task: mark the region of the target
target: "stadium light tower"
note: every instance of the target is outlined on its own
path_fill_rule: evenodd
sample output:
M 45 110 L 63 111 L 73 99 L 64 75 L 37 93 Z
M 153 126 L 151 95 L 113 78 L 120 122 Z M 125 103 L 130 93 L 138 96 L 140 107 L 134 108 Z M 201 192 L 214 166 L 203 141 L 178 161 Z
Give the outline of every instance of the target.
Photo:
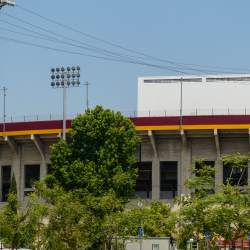
M 0 0 L 0 11 L 2 7 L 6 5 L 13 6 L 13 7 L 17 5 L 14 1 L 10 0 Z
M 72 87 L 79 87 L 80 83 L 79 79 L 80 77 L 80 72 L 79 74 L 80 68 L 78 65 L 75 69 L 75 67 L 69 68 L 71 67 L 67 67 L 67 72 L 66 72 L 64 67 L 60 68 L 55 68 L 57 69 L 52 68 L 51 71 L 52 72 L 51 79 L 54 81 L 50 84 L 53 88 L 62 88 L 64 89 L 63 94 L 63 139 L 66 140 L 66 88 Z M 60 77 L 62 79 L 61 84 L 59 81 Z M 57 79 L 57 81 L 55 84 L 54 80 Z M 75 70 L 77 70 L 77 73 L 75 73 Z M 75 79 L 75 78 L 77 78 L 76 82 Z M 56 71 L 57 73 L 54 72 Z M 61 74 L 60 72 L 61 70 Z

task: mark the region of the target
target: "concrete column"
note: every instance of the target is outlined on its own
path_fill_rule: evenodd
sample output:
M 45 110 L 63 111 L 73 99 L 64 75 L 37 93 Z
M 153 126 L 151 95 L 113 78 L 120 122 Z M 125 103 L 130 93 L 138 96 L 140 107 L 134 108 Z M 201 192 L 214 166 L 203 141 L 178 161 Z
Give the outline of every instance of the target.
M 217 159 L 216 163 L 215 161 L 215 166 L 219 166 L 218 167 L 215 172 L 215 179 L 216 185 L 219 184 L 223 183 L 223 165 L 220 163 L 218 163 L 219 159 Z
M 22 183 L 21 168 L 21 153 L 22 147 L 20 146 L 18 146 L 17 151 L 17 156 L 14 152 L 12 153 L 13 155 L 11 169 L 11 179 L 13 175 L 14 172 L 17 184 L 17 190 L 18 200 L 19 202 L 23 201 L 23 191 L 24 193 L 23 186 L 20 184 Z
M 43 179 L 47 173 L 47 165 L 45 161 L 45 157 L 44 159 L 43 157 L 40 165 L 40 179 Z
M 190 166 L 192 165 L 192 148 L 191 141 L 187 141 L 187 147 L 184 145 L 182 145 L 181 151 L 181 155 L 180 168 L 181 174 L 180 178 L 181 188 L 180 194 L 182 195 L 187 194 L 191 192 L 191 190 L 186 189 L 184 185 L 185 181 L 185 178 L 192 178 L 192 174 L 190 170 Z
M 154 157 L 153 161 L 152 162 L 152 199 L 156 199 L 159 200 L 160 198 L 160 163 L 157 157 Z
M 2 194 L 2 185 L 3 181 L 2 170 L 2 165 L 0 160 L 0 202 L 2 202 L 2 197 L 3 199 Z
M 250 179 L 250 163 L 248 163 L 248 169 L 247 167 L 248 172 L 248 176 L 247 179 L 249 180 Z M 250 181 L 248 181 L 248 184 L 246 184 L 250 186 Z

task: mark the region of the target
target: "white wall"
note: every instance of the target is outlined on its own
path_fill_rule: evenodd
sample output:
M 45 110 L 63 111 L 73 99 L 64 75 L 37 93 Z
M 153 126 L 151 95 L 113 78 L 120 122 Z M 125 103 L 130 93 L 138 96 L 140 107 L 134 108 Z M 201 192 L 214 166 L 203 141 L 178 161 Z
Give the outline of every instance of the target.
M 216 76 L 218 75 L 210 76 L 182 76 L 182 77 L 183 79 L 192 78 L 202 78 L 202 82 L 192 83 L 183 83 L 183 110 L 192 109 L 229 109 L 250 109 L 250 78 L 246 81 L 240 82 L 233 81 L 219 82 L 206 82 L 206 78 L 237 77 L 250 77 L 250 75 L 250 74 L 241 74 L 237 75 L 230 75 Z M 145 115 L 141 112 L 141 116 L 148 116 L 149 110 L 154 111 L 160 111 L 158 115 L 164 115 L 163 110 L 180 110 L 180 96 L 181 88 L 180 83 L 144 83 L 144 80 L 161 79 L 180 79 L 181 76 L 159 76 L 161 77 L 138 77 L 138 112 L 146 110 Z M 166 114 L 171 115 L 171 112 Z

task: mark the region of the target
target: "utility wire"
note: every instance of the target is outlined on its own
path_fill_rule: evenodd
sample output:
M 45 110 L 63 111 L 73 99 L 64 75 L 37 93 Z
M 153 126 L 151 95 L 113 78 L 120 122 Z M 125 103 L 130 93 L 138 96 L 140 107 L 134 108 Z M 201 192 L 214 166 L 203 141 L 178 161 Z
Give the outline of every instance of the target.
M 55 42 L 58 43 L 72 46 L 80 48 L 85 49 L 96 52 L 95 50 L 80 46 L 66 42 L 56 39 L 52 37 L 46 36 L 44 36 L 49 38 L 49 39 L 36 36 L 15 31 L 3 28 L 0 28 L 2 30 L 4 30 L 12 33 L 19 34 L 26 36 L 35 38 L 40 39 L 47 41 Z M 27 30 L 40 35 L 44 35 L 43 34 L 26 29 L 16 25 L 13 25 L 19 27 L 23 29 Z M 172 68 L 174 67 L 169 67 L 166 69 L 179 69 L 181 70 L 183 68 L 176 68 L 178 67 Z M 110 55 L 105 53 L 99 52 L 98 53 L 108 56 L 110 56 Z M 112 57 L 120 59 L 118 58 L 120 57 Z M 133 62 L 132 60 L 131 63 Z M 0 21 L 2 21 L 1 19 Z M 127 60 L 126 62 L 128 62 Z
M 142 55 L 155 60 L 169 63 L 181 66 L 184 65 L 189 65 L 193 66 L 206 67 L 222 69 L 237 70 L 243 71 L 244 70 L 249 71 L 249 69 L 241 69 L 227 68 L 221 67 L 209 66 L 194 64 L 183 63 L 177 62 L 173 62 L 160 59 L 138 52 L 134 51 L 135 50 L 128 49 L 124 47 L 106 41 L 90 35 L 88 34 L 72 28 L 62 24 L 50 19 L 38 14 L 23 7 L 19 5 L 18 6 L 18 7 L 32 14 L 44 19 L 48 21 L 56 24 L 69 30 L 74 31 L 83 35 L 99 41 L 110 45 L 118 48 L 132 52 L 137 54 Z
M 27 22 L 15 17 L 8 14 L 2 12 L 2 14 L 6 15 L 12 18 L 29 25 L 33 27 L 37 28 L 49 33 L 66 39 L 79 43 L 92 47 L 98 50 L 103 51 L 107 53 L 115 54 L 116 55 L 124 58 L 128 60 L 129 59 L 125 56 L 120 56 L 119 54 L 115 53 L 100 49 L 96 47 L 80 42 L 73 39 L 71 39 L 61 35 L 55 33 L 42 28 Z M 210 73 L 213 71 L 207 71 L 195 69 L 192 69 L 185 67 L 186 69 L 195 71 L 210 72 Z M 185 72 L 185 74 L 190 74 L 186 72 Z M 175 70 L 175 72 L 179 72 L 177 71 Z M 170 70 L 170 67 L 169 68 Z
M 167 70 L 174 71 L 179 73 L 183 73 L 187 74 L 186 72 L 170 69 L 167 67 L 159 65 L 155 65 L 146 63 L 136 62 L 132 62 L 129 60 L 123 60 L 108 58 L 97 56 L 90 55 L 81 53 L 64 50 L 40 45 L 31 43 L 29 43 L 22 41 L 4 37 L 0 36 L 0 40 L 2 40 L 16 43 L 21 44 L 42 48 L 50 50 L 58 51 L 73 54 L 78 55 L 85 56 L 102 59 L 114 61 L 120 62 L 131 63 L 135 64 L 148 66 L 162 69 Z M 236 82 L 236 83 L 245 84 L 249 85 L 249 81 L 244 81 L 240 82 Z M 232 77 L 233 82 L 235 82 L 233 78 Z M 200 74 L 199 76 L 201 76 Z M 185 82 L 184 83 L 185 85 Z
M 73 39 L 68 38 L 55 33 L 42 28 L 12 16 L 8 14 L 2 12 L 2 13 L 19 21 L 29 25 L 47 32 L 60 37 L 65 38 L 72 41 L 86 45 L 95 48 L 93 49 L 92 49 L 65 42 L 61 40 L 33 31 L 10 23 L 2 20 L 1 21 L 20 28 L 40 35 L 43 36 L 47 37 L 61 43 L 73 46 L 78 47 L 98 53 L 108 56 L 111 56 L 115 58 L 120 57 L 127 60 L 132 60 L 133 62 L 143 64 L 144 62 L 137 61 L 134 59 L 129 58 L 128 59 L 129 55 L 122 55 L 104 50 L 98 48 L 87 44 L 85 43 L 80 42 Z M 217 72 L 216 73 L 219 71 L 209 70 L 211 71 L 206 70 L 194 69 L 186 67 L 185 66 L 186 69 L 184 70 L 193 71 L 198 71 L 208 73 L 208 72 L 211 73 Z M 170 67 L 168 65 L 167 70 L 176 69 L 172 71 L 178 72 L 180 72 L 175 70 L 178 69 L 183 70 L 183 65 L 182 68 Z M 230 72 L 223 72 L 226 73 L 232 73 Z M 191 74 L 186 72 L 185 72 L 187 74 Z M 28 34 L 24 34 L 22 35 L 26 35 Z M 148 65 L 150 64 L 146 64 L 144 65 Z M 221 73 L 221 72 L 222 71 L 218 72 Z M 158 64 L 157 67 L 159 66 Z M 160 66 L 163 67 L 165 66 Z
M 21 44 L 37 47 L 43 48 L 46 49 L 58 51 L 72 54 L 85 56 L 102 59 L 110 60 L 120 62 L 124 62 L 131 63 L 135 64 L 148 66 L 162 69 L 167 70 L 174 71 L 179 73 L 188 74 L 187 72 L 172 69 L 168 69 L 170 68 L 164 66 L 151 64 L 140 62 L 135 62 L 128 60 L 122 60 L 109 58 L 97 56 L 86 54 L 75 52 L 65 50 L 49 47 L 31 43 L 26 42 L 14 39 L 4 37 L 0 36 L 0 39 L 6 41 L 8 41 Z

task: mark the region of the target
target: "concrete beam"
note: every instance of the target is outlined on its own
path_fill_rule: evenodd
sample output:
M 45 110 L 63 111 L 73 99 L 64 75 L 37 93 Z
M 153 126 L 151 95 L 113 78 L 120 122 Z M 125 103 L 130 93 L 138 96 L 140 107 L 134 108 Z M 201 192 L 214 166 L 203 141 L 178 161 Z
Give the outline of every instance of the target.
M 45 148 L 44 144 L 41 140 L 39 136 L 34 134 L 31 134 L 31 139 L 35 144 L 40 153 L 43 158 L 45 157 Z
M 157 158 L 157 147 L 155 135 L 153 131 L 152 130 L 148 130 L 148 135 L 150 139 L 154 154 L 154 157 Z
M 219 133 L 217 129 L 214 129 L 215 142 L 216 146 L 217 154 L 217 159 L 221 158 L 220 157 L 220 148 L 219 137 Z
M 7 136 L 5 136 L 4 139 L 4 141 L 8 142 L 9 145 L 15 154 L 17 158 L 18 152 L 18 146 L 16 142 L 14 141 L 13 137 Z
M 181 130 L 180 133 L 181 135 L 184 148 L 187 150 L 187 138 L 186 134 L 184 130 Z
M 250 129 L 248 129 L 249 141 L 249 146 L 250 144 Z

